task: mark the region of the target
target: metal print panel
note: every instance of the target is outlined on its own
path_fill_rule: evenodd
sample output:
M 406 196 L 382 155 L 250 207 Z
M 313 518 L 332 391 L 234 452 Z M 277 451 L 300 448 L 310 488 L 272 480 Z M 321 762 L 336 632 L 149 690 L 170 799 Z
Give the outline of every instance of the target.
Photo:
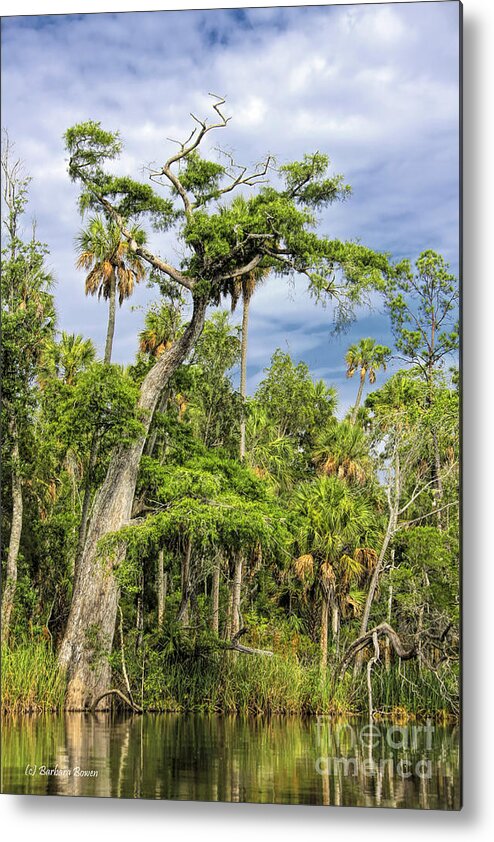
M 460 44 L 461 3 L 445 2 L 2 17 L 2 262 L 3 382 L 2 423 L 2 792 L 9 793 L 457 810 L 461 807 L 459 743 L 460 694 L 459 509 Z

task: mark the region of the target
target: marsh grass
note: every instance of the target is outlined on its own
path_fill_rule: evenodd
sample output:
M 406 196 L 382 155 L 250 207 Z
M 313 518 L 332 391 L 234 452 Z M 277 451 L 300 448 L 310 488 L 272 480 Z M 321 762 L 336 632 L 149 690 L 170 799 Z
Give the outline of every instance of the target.
M 146 710 L 162 711 L 243 714 L 325 714 L 336 715 L 361 714 L 367 711 L 367 691 L 365 673 L 356 678 L 348 671 L 342 680 L 336 681 L 330 668 L 323 677 L 317 664 L 303 665 L 295 656 L 254 657 L 233 653 L 216 653 L 210 656 L 181 660 L 168 659 L 155 652 L 149 652 L 142 686 L 141 675 L 135 674 L 132 681 L 135 698 L 141 700 Z M 11 714 L 53 712 L 63 709 L 65 688 L 64 676 L 57 663 L 55 652 L 44 643 L 33 644 L 2 648 L 2 712 Z M 447 722 L 456 716 L 455 704 L 445 701 L 445 681 L 441 684 L 433 673 L 419 670 L 417 664 L 392 664 L 389 670 L 375 670 L 372 677 L 375 712 L 378 718 L 409 719 L 431 717 Z M 448 677 L 452 700 L 455 695 L 455 676 Z M 118 685 L 118 669 L 114 663 L 115 680 Z
M 50 647 L 43 643 L 20 644 L 12 648 L 3 645 L 1 652 L 1 689 L 2 711 L 9 714 L 54 712 L 63 708 L 65 689 L 65 681 L 63 673 L 58 666 L 55 654 Z
M 158 670 L 151 668 L 147 670 L 144 683 L 144 707 L 159 711 L 181 711 L 238 713 L 243 714 L 321 714 L 343 715 L 366 713 L 368 701 L 365 674 L 356 679 L 349 673 L 337 683 L 330 669 L 323 678 L 317 665 L 302 665 L 297 659 L 285 656 L 255 657 L 230 654 L 196 660 L 192 659 L 182 662 L 166 661 L 161 663 Z M 454 708 L 446 703 L 439 684 L 432 674 L 422 675 L 418 669 L 407 667 L 407 674 L 403 675 L 403 666 L 394 665 L 388 672 L 381 670 L 373 676 L 373 692 L 377 716 L 417 718 L 431 716 L 442 718 L 454 715 Z

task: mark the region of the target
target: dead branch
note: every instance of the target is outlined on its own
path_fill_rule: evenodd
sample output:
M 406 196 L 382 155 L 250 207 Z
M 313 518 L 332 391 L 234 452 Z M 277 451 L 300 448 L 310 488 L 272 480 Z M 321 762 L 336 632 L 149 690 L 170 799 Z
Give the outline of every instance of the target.
M 175 189 L 182 199 L 186 216 L 189 218 L 194 207 L 186 191 L 177 175 L 171 169 L 172 165 L 186 157 L 198 147 L 207 133 L 215 129 L 226 127 L 231 118 L 223 115 L 221 108 L 226 102 L 225 98 L 211 93 L 208 95 L 217 100 L 213 105 L 213 109 L 219 116 L 220 122 L 212 123 L 208 124 L 206 120 L 201 120 L 192 113 L 190 116 L 198 125 L 200 129 L 194 128 L 188 138 L 185 142 L 173 141 L 178 144 L 180 148 L 178 152 L 168 158 L 160 169 L 152 173 L 151 177 L 154 181 L 158 176 L 165 176 Z
M 370 644 L 372 643 L 375 635 L 377 639 L 384 636 L 388 639 L 397 656 L 403 660 L 409 660 L 417 656 L 417 644 L 415 640 L 409 647 L 405 646 L 397 632 L 387 623 L 383 622 L 377 626 L 358 637 L 348 648 L 341 661 L 339 673 L 341 678 L 342 677 L 352 660 Z
M 247 167 L 235 164 L 232 156 L 229 153 L 221 152 L 230 159 L 230 167 L 239 169 L 240 171 L 236 177 L 230 173 L 224 172 L 228 177 L 232 179 L 232 183 L 225 187 L 217 191 L 217 196 L 222 196 L 232 191 L 239 186 L 243 185 L 248 186 L 255 186 L 263 183 L 267 183 L 267 179 L 264 178 L 267 174 L 274 160 L 273 156 L 268 155 L 265 161 L 259 165 L 259 169 L 247 175 Z M 193 208 L 197 207 L 199 203 L 194 203 Z
M 173 163 L 177 162 L 188 155 L 198 147 L 206 133 L 218 128 L 225 128 L 232 117 L 226 117 L 221 113 L 221 108 L 226 102 L 226 98 L 210 93 L 208 95 L 217 101 L 213 104 L 213 108 L 220 118 L 220 122 L 208 124 L 206 120 L 201 120 L 191 113 L 193 120 L 199 124 L 199 131 L 195 127 L 189 136 L 188 140 L 183 143 L 179 143 L 181 149 L 176 154 L 169 157 L 165 163 L 163 169 L 169 169 Z
M 144 711 L 141 707 L 130 701 L 119 689 L 113 688 L 99 695 L 92 705 L 90 711 L 94 713 L 99 703 L 105 698 L 109 696 L 114 695 L 118 696 L 126 705 L 134 711 L 138 713 L 142 713 Z
M 373 704 L 372 691 L 371 674 L 373 665 L 379 661 L 380 653 L 377 631 L 374 630 L 372 636 L 372 640 L 374 647 L 374 654 L 372 658 L 370 658 L 367 664 L 367 678 L 368 698 L 369 720 L 372 720 L 373 716 Z
M 185 276 L 174 267 L 152 253 L 143 245 L 138 245 L 133 237 L 131 232 L 127 227 L 124 219 L 107 199 L 96 191 L 90 180 L 79 169 L 79 176 L 81 180 L 118 226 L 123 236 L 127 239 L 131 251 L 141 257 L 152 266 L 167 275 L 173 280 L 190 291 L 194 289 L 195 283 L 195 279 Z
M 275 654 L 272 651 L 253 648 L 244 646 L 238 642 L 241 636 L 245 635 L 249 629 L 243 627 L 233 636 L 229 644 L 225 647 L 226 649 L 240 652 L 244 654 L 255 655 L 259 655 L 271 657 Z

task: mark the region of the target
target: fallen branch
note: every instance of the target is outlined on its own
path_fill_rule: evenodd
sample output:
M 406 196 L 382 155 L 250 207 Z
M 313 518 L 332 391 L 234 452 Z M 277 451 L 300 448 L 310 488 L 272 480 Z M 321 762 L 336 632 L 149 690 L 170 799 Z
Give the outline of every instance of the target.
M 91 707 L 91 712 L 94 713 L 99 703 L 105 698 L 109 696 L 114 695 L 118 696 L 127 706 L 136 712 L 140 713 L 144 712 L 142 708 L 134 703 L 128 698 L 118 689 L 114 688 L 104 692 L 97 698 Z
M 272 651 L 247 647 L 238 642 L 241 636 L 247 633 L 248 629 L 244 626 L 233 636 L 229 644 L 225 648 L 230 651 L 237 651 L 244 654 L 255 655 L 261 655 L 271 657 L 275 654 Z
M 374 641 L 374 635 L 377 639 L 384 636 L 388 639 L 395 653 L 403 660 L 409 660 L 417 656 L 417 648 L 416 641 L 407 648 L 403 643 L 397 632 L 387 623 L 383 622 L 377 626 L 358 637 L 348 648 L 342 659 L 340 666 L 340 677 L 342 677 L 352 660 L 370 644 Z

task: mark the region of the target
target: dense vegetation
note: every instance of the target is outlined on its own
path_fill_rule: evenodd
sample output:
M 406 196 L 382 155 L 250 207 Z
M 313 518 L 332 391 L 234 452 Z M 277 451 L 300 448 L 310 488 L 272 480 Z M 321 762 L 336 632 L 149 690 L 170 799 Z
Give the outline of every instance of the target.
M 91 340 L 57 330 L 56 299 L 46 264 L 46 247 L 24 232 L 29 183 L 7 142 L 3 158 L 3 259 L 2 550 L 3 708 L 10 711 L 58 708 L 65 702 L 70 709 L 122 702 L 136 709 L 277 712 L 379 711 L 383 714 L 458 714 L 459 593 L 458 460 L 457 284 L 442 256 L 430 250 L 398 264 L 366 247 L 318 236 L 318 211 L 350 193 L 340 176 L 328 174 L 328 158 L 318 153 L 277 169 L 270 158 L 250 174 L 230 159 L 209 161 L 199 155 L 199 145 L 209 130 L 226 128 L 221 102 L 214 101 L 217 124 L 198 121 L 197 129 L 159 171 L 151 173 L 152 181 L 171 187 L 167 199 L 144 184 L 110 174 L 104 167 L 120 150 L 120 138 L 91 122 L 68 129 L 69 174 L 81 187 L 80 207 L 87 224 L 76 240 L 76 260 L 89 293 L 108 301 L 105 355 L 100 361 Z M 335 388 L 313 378 L 307 365 L 279 348 L 266 363 L 263 378 L 253 396 L 246 393 L 249 304 L 259 284 L 295 273 L 307 276 L 307 294 L 332 306 L 337 329 L 344 329 L 369 292 L 379 295 L 395 340 L 391 349 L 366 336 L 349 347 L 341 368 L 358 381 L 354 406 L 342 417 Z M 159 294 L 147 314 L 132 365 L 111 363 L 117 307 L 145 279 Z M 145 219 L 158 230 L 174 231 L 185 256 L 178 270 L 148 248 Z M 233 325 L 229 310 L 243 306 L 242 326 Z M 401 369 L 387 376 L 388 361 L 401 360 Z

